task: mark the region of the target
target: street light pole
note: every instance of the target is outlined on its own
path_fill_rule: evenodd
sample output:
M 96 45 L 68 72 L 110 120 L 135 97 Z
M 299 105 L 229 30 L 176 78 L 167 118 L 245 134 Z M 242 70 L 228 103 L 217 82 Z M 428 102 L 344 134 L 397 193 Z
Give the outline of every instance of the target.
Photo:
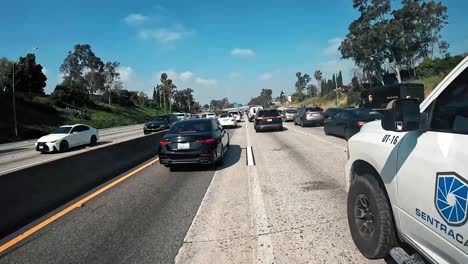
M 18 136 L 17 121 L 16 116 L 15 93 L 15 68 L 16 60 L 13 64 L 12 82 L 12 97 L 13 115 L 14 128 L 15 138 L 19 137 Z
M 336 106 L 338 106 L 338 96 L 339 98 L 338 89 L 337 79 L 335 76 L 335 85 L 336 99 Z
M 18 129 L 17 122 L 16 109 L 15 84 L 15 65 L 19 60 L 19 59 L 15 61 L 14 61 L 13 65 L 12 80 L 12 98 L 13 114 L 14 130 L 15 138 L 19 137 L 18 136 Z M 33 48 L 30 50 L 38 50 L 39 48 L 35 47 L 37 48 Z

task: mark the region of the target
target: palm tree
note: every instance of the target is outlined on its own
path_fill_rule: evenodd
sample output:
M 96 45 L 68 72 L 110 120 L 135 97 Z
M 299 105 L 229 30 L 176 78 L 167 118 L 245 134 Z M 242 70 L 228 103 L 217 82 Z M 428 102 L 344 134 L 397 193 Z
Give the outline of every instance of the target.
M 162 73 L 160 77 L 160 80 L 162 84 L 163 97 L 164 109 L 166 113 L 166 104 L 167 90 L 167 77 L 168 77 L 166 73 Z
M 320 96 L 322 96 L 321 81 L 323 77 L 323 75 L 321 71 L 320 70 L 316 70 L 314 73 L 314 78 L 316 79 L 317 83 L 317 91 L 318 89 L 317 94 Z

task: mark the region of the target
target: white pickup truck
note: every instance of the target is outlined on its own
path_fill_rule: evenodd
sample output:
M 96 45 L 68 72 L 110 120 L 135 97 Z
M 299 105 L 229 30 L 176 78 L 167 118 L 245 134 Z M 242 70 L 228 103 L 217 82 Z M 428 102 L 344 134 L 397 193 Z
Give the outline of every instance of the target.
M 428 261 L 432 263 L 468 263 L 468 98 L 468 56 L 451 71 L 421 104 L 415 99 L 398 99 L 390 102 L 381 121 L 374 121 L 363 126 L 360 132 L 348 141 L 348 161 L 346 167 L 346 180 L 348 192 L 347 211 L 349 224 L 353 240 L 362 254 L 369 259 L 377 259 L 392 256 L 400 263 L 418 263 Z

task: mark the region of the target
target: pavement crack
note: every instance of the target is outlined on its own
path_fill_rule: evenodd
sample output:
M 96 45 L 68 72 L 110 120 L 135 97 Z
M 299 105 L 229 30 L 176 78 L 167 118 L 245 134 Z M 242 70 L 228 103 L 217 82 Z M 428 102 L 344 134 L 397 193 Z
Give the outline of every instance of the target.
M 347 217 L 341 217 L 339 218 L 332 219 L 319 223 L 317 223 L 306 225 L 294 227 L 274 231 L 264 232 L 258 234 L 252 235 L 239 236 L 213 239 L 201 240 L 184 241 L 183 244 L 188 244 L 207 243 L 223 241 L 230 240 L 228 241 L 243 239 L 252 239 L 267 235 L 276 234 L 287 232 L 293 230 L 297 230 L 311 227 L 315 227 L 327 224 L 331 222 L 344 220 Z

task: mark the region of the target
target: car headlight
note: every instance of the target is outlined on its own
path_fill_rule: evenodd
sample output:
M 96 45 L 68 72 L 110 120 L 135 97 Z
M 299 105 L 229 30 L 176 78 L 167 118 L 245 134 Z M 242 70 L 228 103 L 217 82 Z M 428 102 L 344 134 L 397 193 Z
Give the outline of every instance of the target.
M 55 143 L 59 140 L 55 140 L 54 141 L 50 141 L 47 143 Z

